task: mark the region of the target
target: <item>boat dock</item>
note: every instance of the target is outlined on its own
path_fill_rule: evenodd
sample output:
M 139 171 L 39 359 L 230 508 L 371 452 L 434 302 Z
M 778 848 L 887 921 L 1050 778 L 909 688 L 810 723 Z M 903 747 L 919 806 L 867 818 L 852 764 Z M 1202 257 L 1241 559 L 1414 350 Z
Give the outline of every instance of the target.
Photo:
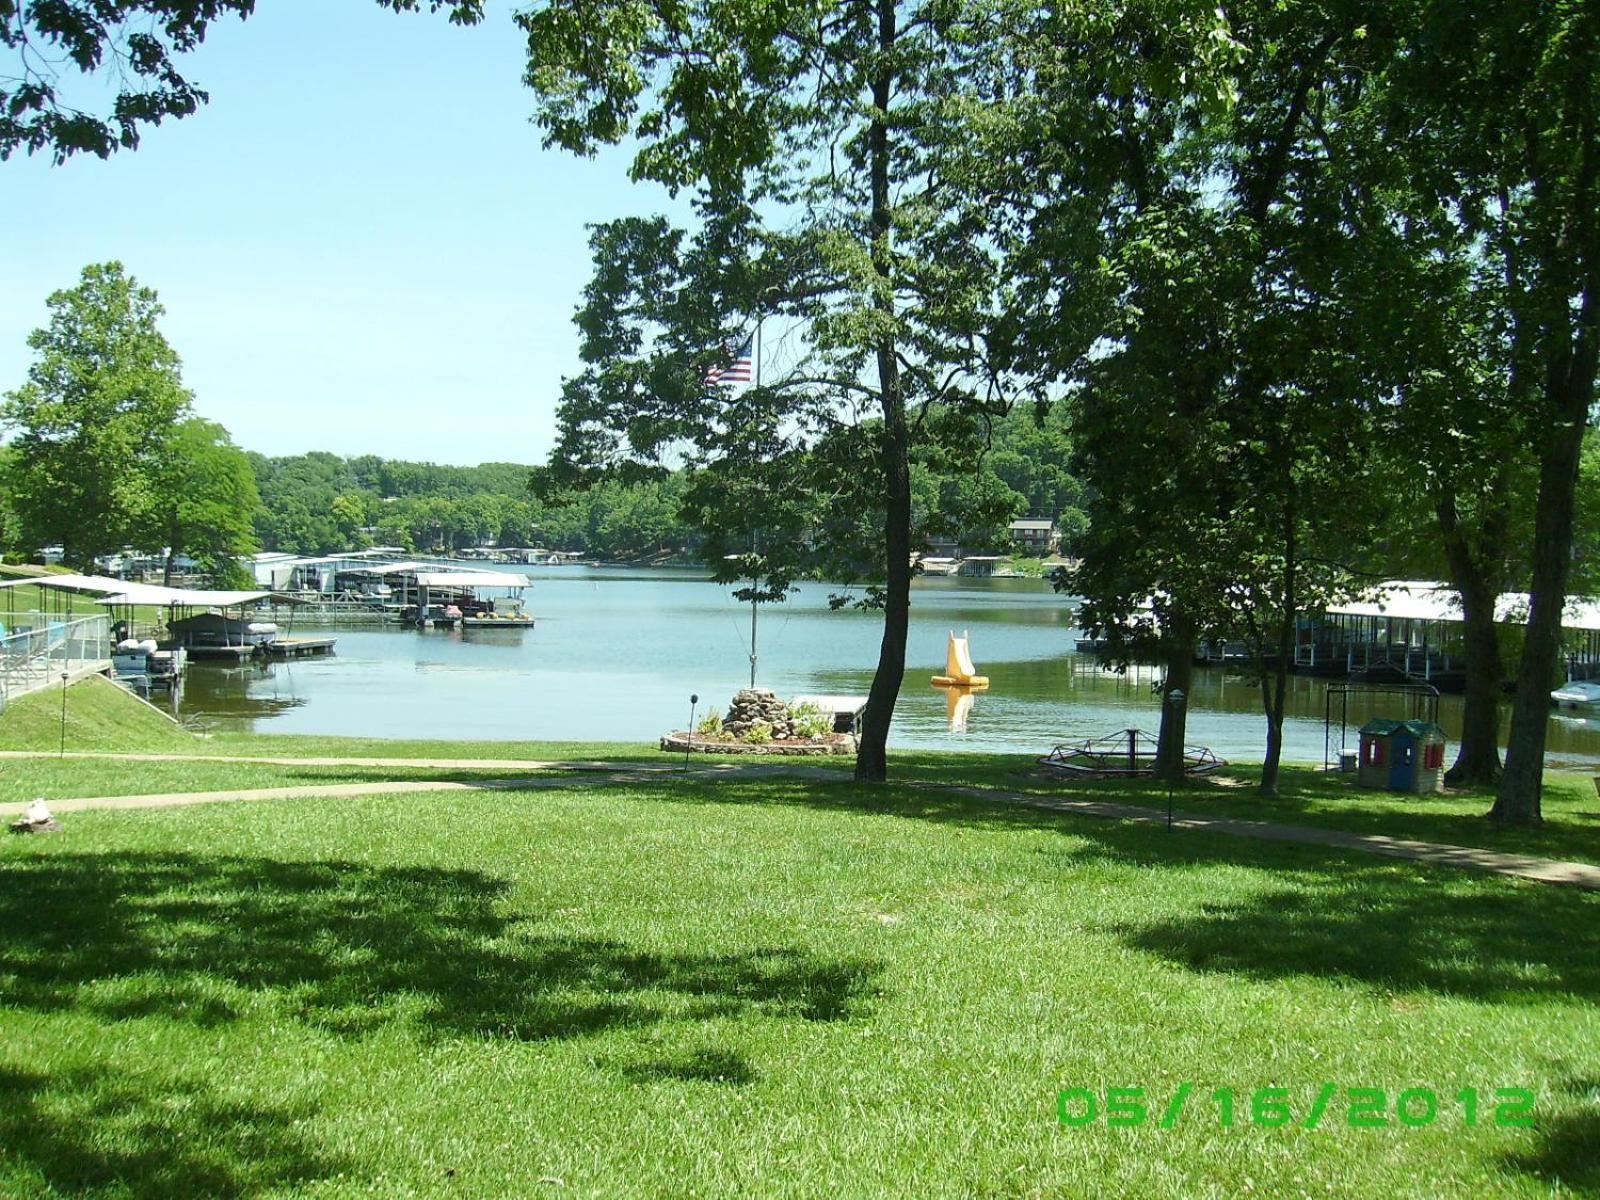
M 1354 599 L 1330 605 L 1320 612 L 1302 614 L 1296 623 L 1289 669 L 1295 674 L 1399 684 L 1426 685 L 1457 693 L 1465 688 L 1463 616 L 1459 596 L 1442 582 L 1394 580 L 1375 585 Z M 1566 680 L 1600 680 L 1600 603 L 1569 597 L 1563 616 L 1563 667 Z M 1196 649 L 1195 665 L 1249 672 L 1259 665 L 1269 671 L 1278 664 L 1275 646 L 1260 653 L 1243 640 L 1204 643 Z M 1526 622 L 1530 599 L 1525 593 L 1505 593 L 1497 598 L 1494 616 L 1497 627 L 1514 629 Z M 1078 655 L 1096 655 L 1106 650 L 1110 641 L 1086 632 L 1073 643 Z
M 331 654 L 335 648 L 336 639 L 331 637 L 308 637 L 304 638 L 280 637 L 262 644 L 261 651 L 267 656 L 273 658 L 287 658 L 317 656 Z
M 832 720 L 834 731 L 854 734 L 858 732 L 861 718 L 867 704 L 867 697 L 851 695 L 802 695 L 794 697 L 790 704 L 791 709 L 804 705 L 813 706 Z
M 189 644 L 184 647 L 191 659 L 215 659 L 237 663 L 241 663 L 252 657 L 256 650 L 255 644 L 226 644 L 206 645 Z

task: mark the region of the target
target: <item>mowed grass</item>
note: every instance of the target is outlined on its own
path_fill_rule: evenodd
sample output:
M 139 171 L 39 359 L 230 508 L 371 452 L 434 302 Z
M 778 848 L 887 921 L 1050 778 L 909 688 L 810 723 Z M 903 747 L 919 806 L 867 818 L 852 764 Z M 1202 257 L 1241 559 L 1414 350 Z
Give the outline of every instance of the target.
M 1495 800 L 1491 790 L 1453 789 L 1441 794 L 1419 796 L 1357 787 L 1354 775 L 1331 773 L 1305 764 L 1286 764 L 1280 775 L 1280 796 L 1269 800 L 1259 796 L 1260 767 L 1245 765 L 1188 781 L 1174 792 L 1174 806 L 1191 813 L 1346 830 L 1352 832 L 1475 847 L 1600 864 L 1600 801 L 1592 775 L 1546 771 L 1542 801 L 1542 827 L 1506 827 L 1484 819 Z M 1070 799 L 1095 799 L 1165 810 L 1166 786 L 1149 781 L 1065 779 L 1039 768 L 1036 755 L 922 753 L 902 758 L 900 779 L 971 785 Z
M 98 597 L 85 594 L 44 588 L 32 583 L 19 583 L 0 589 L 0 620 L 8 629 L 22 625 L 38 627 L 49 621 L 88 616 L 104 616 L 108 614 L 106 606 L 98 603 Z M 15 572 L 3 571 L 0 577 L 20 578 Z M 58 572 L 43 572 L 45 577 Z
M 1600 960 L 1592 953 L 1596 899 L 1586 893 L 1350 855 L 1006 809 L 923 790 L 770 779 L 587 788 L 546 794 L 462 794 L 425 806 L 405 797 L 266 802 L 72 815 L 65 833 L 0 841 L 0 1196 L 437 1196 L 1534 1196 L 1600 1194 Z M 1440 1115 L 1427 1127 L 1350 1128 L 1337 1102 L 1316 1129 L 1252 1127 L 1248 1092 L 1285 1086 L 1302 1120 L 1320 1084 L 1437 1091 Z M 1214 1104 L 1195 1102 L 1171 1128 L 1060 1127 L 1058 1088 L 1145 1087 L 1158 1110 L 1183 1082 L 1241 1092 L 1235 1128 L 1220 1128 Z M 1453 1095 L 1466 1087 L 1530 1087 L 1537 1095 L 1533 1128 L 1467 1127 Z
M 0 715 L 0 749 L 56 752 L 62 745 L 71 750 L 106 750 L 168 753 L 201 752 L 205 743 L 163 713 L 101 676 L 92 676 L 66 687 L 64 706 L 62 688 L 52 687 L 11 700 Z
M 1483 819 L 1494 797 L 1481 789 L 1421 797 L 1357 788 L 1353 778 L 1291 763 L 1283 769 L 1280 797 L 1265 801 L 1255 794 L 1259 768 L 1236 767 L 1187 785 L 1175 795 L 1178 807 L 1196 813 L 1311 826 L 1600 863 L 1600 801 L 1591 776 L 1547 772 L 1543 806 L 1546 824 L 1538 828 L 1504 828 Z M 196 734 L 102 678 L 92 678 L 69 687 L 65 744 L 68 751 L 151 753 L 189 756 L 398 758 L 560 761 L 593 760 L 661 765 L 678 760 L 647 743 L 486 742 L 231 733 Z M 409 779 L 470 779 L 524 773 L 522 769 L 284 765 L 278 764 L 122 763 L 38 758 L 0 761 L 0 801 Z M 1070 799 L 1101 800 L 1164 809 L 1166 788 L 1148 781 L 1066 780 L 1039 771 L 1035 756 L 914 751 L 891 754 L 891 773 L 896 780 L 970 785 Z M 60 744 L 60 692 L 52 690 L 20 698 L 0 714 L 0 750 L 56 751 Z M 849 775 L 849 759 L 806 759 L 807 768 L 828 768 Z M 693 765 L 750 759 L 695 755 Z
M 39 798 L 47 801 L 200 792 L 230 792 L 256 789 L 403 782 L 502 782 L 541 779 L 554 773 L 546 770 L 491 768 L 336 766 L 214 762 L 184 758 L 155 762 L 129 762 L 113 759 L 41 759 L 0 760 L 0 804 L 14 804 Z

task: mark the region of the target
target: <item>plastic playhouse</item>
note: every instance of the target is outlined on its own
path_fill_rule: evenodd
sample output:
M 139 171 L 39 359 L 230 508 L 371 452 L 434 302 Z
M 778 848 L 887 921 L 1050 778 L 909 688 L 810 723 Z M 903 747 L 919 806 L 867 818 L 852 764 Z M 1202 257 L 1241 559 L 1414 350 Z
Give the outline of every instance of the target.
M 1443 791 L 1445 739 L 1443 730 L 1433 722 L 1418 720 L 1400 721 L 1375 717 L 1359 729 L 1360 751 L 1357 783 L 1362 787 L 1422 794 Z

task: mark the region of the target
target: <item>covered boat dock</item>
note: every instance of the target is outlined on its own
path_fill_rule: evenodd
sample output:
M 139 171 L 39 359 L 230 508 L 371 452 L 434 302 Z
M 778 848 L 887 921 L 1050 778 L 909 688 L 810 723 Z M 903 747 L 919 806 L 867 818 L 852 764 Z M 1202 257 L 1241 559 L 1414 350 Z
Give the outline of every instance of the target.
M 1294 667 L 1305 672 L 1359 677 L 1392 676 L 1396 680 L 1431 684 L 1446 688 L 1459 684 L 1465 667 L 1462 660 L 1462 612 L 1460 595 L 1446 584 L 1434 581 L 1387 581 L 1348 603 L 1330 605 L 1319 620 L 1304 623 L 1297 638 Z M 1600 679 L 1600 604 L 1577 597 L 1568 601 L 1563 613 L 1566 673 L 1569 679 Z M 1502 593 L 1495 605 L 1495 622 L 1511 626 L 1526 623 L 1530 602 L 1528 593 Z

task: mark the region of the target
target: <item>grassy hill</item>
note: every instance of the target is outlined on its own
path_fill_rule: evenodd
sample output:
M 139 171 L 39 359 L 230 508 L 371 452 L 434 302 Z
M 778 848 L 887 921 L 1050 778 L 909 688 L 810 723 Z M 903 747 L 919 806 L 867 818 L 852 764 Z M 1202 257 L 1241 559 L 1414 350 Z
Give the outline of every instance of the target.
M 94 676 L 68 687 L 66 710 L 66 744 L 78 750 L 126 750 L 180 752 L 195 750 L 199 740 L 162 712 L 102 677 Z M 61 744 L 62 696 L 59 688 L 50 688 L 13 700 L 0 715 L 0 750 L 55 750 Z

